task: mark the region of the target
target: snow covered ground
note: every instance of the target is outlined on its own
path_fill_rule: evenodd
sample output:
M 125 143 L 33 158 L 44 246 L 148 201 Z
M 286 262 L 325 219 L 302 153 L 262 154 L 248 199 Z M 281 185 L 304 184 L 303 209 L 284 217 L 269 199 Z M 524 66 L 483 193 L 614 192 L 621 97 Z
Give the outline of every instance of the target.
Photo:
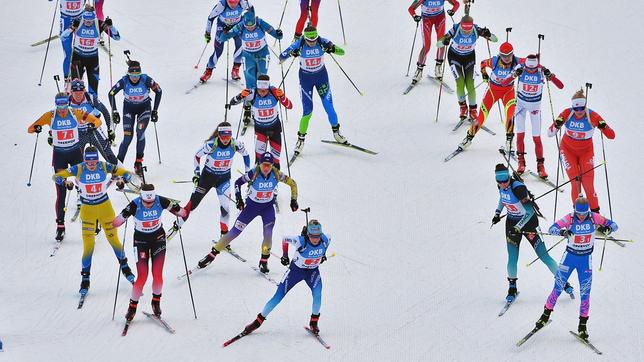
M 31 48 L 28 44 L 47 37 L 54 3 L 30 0 L 4 3 L 0 19 L 0 66 L 4 83 L 0 96 L 1 168 L 9 173 L 2 188 L 0 274 L 0 335 L 6 351 L 0 354 L 0 361 L 49 361 L 138 359 L 159 361 L 240 360 L 418 361 L 423 360 L 492 361 L 548 359 L 623 361 L 640 359 L 644 352 L 641 305 L 644 298 L 642 252 L 643 232 L 638 227 L 642 214 L 641 178 L 644 158 L 637 146 L 644 131 L 639 115 L 642 51 L 638 38 L 644 3 L 635 1 L 543 1 L 530 3 L 505 0 L 476 2 L 471 9 L 476 22 L 504 38 L 504 28 L 513 27 L 510 39 L 519 55 L 536 52 L 537 32 L 547 35 L 542 45 L 543 62 L 567 85 L 563 91 L 552 89 L 555 113 L 567 106 L 574 90 L 588 81 L 594 84 L 588 101 L 618 133 L 615 140 L 606 142 L 614 220 L 620 225 L 619 237 L 638 240 L 624 248 L 608 243 L 602 272 L 598 271 L 602 242 L 597 244 L 589 330 L 593 342 L 605 353 L 599 358 L 567 333 L 577 327 L 578 303 L 562 296 L 552 316 L 553 323 L 519 349 L 513 344 L 533 327 L 554 280 L 542 263 L 524 267 L 536 254 L 524 243 L 519 263 L 519 299 L 504 317 L 496 317 L 506 292 L 506 250 L 502 226 L 489 227 L 498 198 L 492 170 L 501 159 L 496 150 L 504 141 L 496 107 L 486 125 L 499 133 L 498 137 L 480 132 L 469 150 L 446 164 L 442 161 L 465 135 L 450 133 L 458 111 L 455 96 L 443 94 L 439 123 L 434 124 L 438 87 L 425 80 L 406 97 L 401 94 L 411 78 L 404 78 L 415 24 L 406 12 L 408 1 L 342 1 L 348 45 L 340 63 L 366 95 L 361 98 L 329 57 L 326 62 L 343 133 L 353 142 L 380 152 L 376 157 L 318 142 L 332 135 L 318 99 L 304 154 L 290 171 L 300 187 L 300 206 L 309 207 L 335 241 L 331 251 L 338 254 L 322 266 L 324 288 L 320 327 L 331 349 L 325 350 L 301 328 L 308 323 L 311 299 L 307 286 L 297 286 L 256 332 L 223 350 L 220 345 L 250 322 L 272 295 L 275 288 L 245 265 L 225 254 L 191 280 L 198 317 L 193 318 L 187 284 L 174 278 L 184 271 L 178 237 L 168 244 L 162 305 L 165 318 L 177 329 L 172 336 L 139 313 L 126 338 L 120 336 L 131 288 L 121 281 L 115 322 L 111 318 L 117 272 L 115 259 L 102 234 L 97 238 L 90 293 L 83 310 L 76 309 L 82 243 L 79 224 L 68 223 L 66 241 L 56 257 L 49 258 L 55 229 L 49 146 L 40 138 L 31 189 L 26 187 L 34 140 L 25 128 L 52 105 L 55 87 L 51 76 L 61 73 L 62 52 L 59 41 L 52 42 L 42 87 L 37 85 L 46 46 Z M 113 43 L 113 79 L 126 71 L 122 50 L 128 49 L 164 90 L 158 129 L 163 164 L 158 165 L 152 127 L 147 131 L 147 177 L 165 195 L 187 201 L 192 185 L 174 185 L 169 180 L 191 178 L 193 153 L 223 117 L 225 62 L 221 61 L 210 82 L 189 95 L 183 94 L 201 74 L 192 68 L 203 46 L 203 27 L 213 2 L 140 1 L 108 0 L 104 8 L 122 34 L 122 41 Z M 182 230 L 189 268 L 205 254 L 218 233 L 218 202 L 211 194 Z M 280 236 L 299 232 L 305 215 L 287 210 L 287 189 L 283 189 L 274 240 L 279 245 Z M 342 36 L 336 1 L 323 0 L 320 12 L 320 33 L 341 45 Z M 293 149 L 301 110 L 295 64 L 286 81 L 286 92 L 296 104 L 286 123 L 289 151 Z M 252 266 L 259 259 L 260 227 L 256 220 L 232 245 Z M 276 26 L 283 6 L 282 1 L 255 0 L 258 15 Z M 289 40 L 299 13 L 298 1 L 289 1 L 282 29 Z M 106 103 L 110 80 L 106 55 L 101 53 L 101 100 Z M 606 183 L 601 168 L 595 179 L 603 213 L 608 214 Z M 556 150 L 555 140 L 544 138 L 548 170 L 554 179 Z M 538 202 L 547 218 L 541 227 L 552 223 L 553 193 Z M 559 197 L 558 216 L 571 209 L 568 189 Z M 528 186 L 536 195 L 547 191 L 547 185 L 528 179 Z M 272 277 L 279 279 L 284 270 L 275 257 L 270 262 Z M 117 213 L 127 204 L 122 194 L 110 194 Z M 150 279 L 138 310 L 150 310 Z M 133 264 L 131 224 L 126 240 L 128 255 Z M 484 42 L 478 42 L 478 61 L 488 54 Z M 280 71 L 274 60 L 268 73 L 277 81 Z M 551 252 L 557 260 L 564 250 L 561 244 Z M 544 120 L 550 117 L 548 102 L 543 99 Z M 237 122 L 239 107 L 229 114 L 230 122 Z M 243 139 L 252 149 L 252 131 Z M 133 164 L 133 144 L 125 166 Z M 596 136 L 596 155 L 600 157 L 601 144 Z

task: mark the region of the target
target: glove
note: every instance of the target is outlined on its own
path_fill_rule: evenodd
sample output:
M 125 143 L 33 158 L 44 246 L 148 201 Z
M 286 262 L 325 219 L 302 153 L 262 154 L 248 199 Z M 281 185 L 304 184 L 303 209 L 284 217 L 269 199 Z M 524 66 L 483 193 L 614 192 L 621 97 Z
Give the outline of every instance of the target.
M 193 184 L 196 186 L 198 185 L 200 179 L 200 175 L 196 173 L 195 174 L 192 179 Z
M 605 235 L 609 235 L 612 231 L 612 229 L 608 226 L 599 226 L 598 229 L 598 231 Z
M 607 124 L 605 123 L 607 122 L 601 121 L 598 123 L 598 128 L 601 129 L 602 129 L 606 128 Z
M 484 27 L 484 29 L 483 27 L 479 33 L 479 35 L 486 38 L 491 37 L 492 34 L 488 28 Z
M 521 67 L 518 68 L 514 70 L 515 77 L 520 77 L 523 72 L 523 68 Z
M 455 13 L 456 12 L 452 9 L 448 9 L 446 12 L 450 17 L 454 15 Z
M 73 20 L 71 28 L 75 30 L 76 29 L 80 26 L 80 18 L 79 20 L 78 18 Z
M 547 80 L 548 78 L 549 80 L 552 75 L 551 71 L 548 68 L 542 67 L 544 76 L 546 76 Z
M 128 183 L 132 180 L 132 174 L 128 172 L 126 173 L 125 173 L 122 177 L 125 182 Z
M 112 113 L 112 120 L 114 124 L 119 124 L 120 122 L 120 116 L 117 110 L 113 110 Z
M 325 52 L 331 54 L 335 53 L 335 45 L 331 45 L 327 47 L 325 47 Z
M 279 41 L 280 40 L 283 38 L 283 31 L 281 29 L 277 29 L 276 32 L 276 37 Z
M 289 53 L 292 57 L 296 57 L 300 56 L 300 49 L 294 49 Z
M 573 234 L 570 230 L 566 229 L 562 229 L 559 231 L 559 235 L 566 237 L 573 235 Z
M 563 119 L 559 118 L 558 117 L 555 121 L 555 127 L 558 131 L 561 128 L 564 123 Z
M 66 189 L 70 191 L 74 189 L 74 183 L 70 181 L 66 180 L 64 182 L 64 187 L 65 185 Z
M 92 123 L 87 123 L 87 127 L 90 132 L 92 132 L 96 130 L 96 126 Z
M 289 255 L 285 255 L 280 258 L 280 260 L 282 265 L 287 266 L 290 264 L 290 260 L 288 256 Z
M 38 133 L 42 132 L 42 126 L 40 125 L 35 125 L 33 128 L 35 133 Z
M 283 96 L 284 98 L 284 93 L 281 89 L 277 88 L 273 88 L 273 94 L 276 98 L 281 99 Z
M 323 255 L 320 261 L 320 264 L 325 263 L 323 262 L 327 261 L 327 259 L 326 255 Z
M 115 133 L 112 129 L 108 129 L 108 139 L 110 143 L 113 143 L 115 140 Z
M 60 176 L 56 176 L 54 179 L 54 182 L 58 185 L 63 185 L 65 181 L 65 179 Z
M 248 96 L 249 94 L 250 96 L 250 90 L 246 88 L 245 89 L 244 88 L 240 94 L 241 98 L 244 98 Z
M 50 146 L 53 146 L 53 140 L 52 133 L 53 132 L 49 131 L 47 141 Z
M 105 26 L 110 27 L 112 27 L 113 23 L 112 19 L 108 17 L 106 17 L 104 22 Z
M 419 15 L 414 15 L 413 18 L 414 21 L 418 23 L 419 22 L 421 21 L 422 17 Z
M 210 42 L 212 38 L 211 39 L 211 34 L 209 32 L 205 32 L 204 36 L 206 43 L 209 43 Z
M 498 223 L 501 219 L 500 215 L 499 214 L 495 214 L 492 220 L 492 224 L 494 225 Z
M 232 29 L 235 25 L 227 24 L 223 27 L 224 32 L 226 32 L 226 33 Z
M 487 72 L 483 72 L 481 73 L 483 81 L 485 82 L 489 82 L 489 74 L 488 76 Z
M 450 44 L 451 38 L 449 36 L 445 36 L 442 41 L 442 43 L 444 46 L 448 46 Z
M 244 203 L 240 194 L 237 194 L 236 197 L 236 206 L 238 210 L 243 210 L 244 208 Z
M 156 110 L 152 110 L 151 113 L 151 121 L 155 123 L 158 121 L 158 111 Z
M 294 212 L 298 210 L 299 206 L 296 199 L 291 199 L 290 206 L 292 211 Z
M 232 106 L 231 107 L 231 103 L 226 103 L 224 107 L 226 107 L 224 108 L 230 110 Z M 233 101 L 231 98 L 231 102 Z

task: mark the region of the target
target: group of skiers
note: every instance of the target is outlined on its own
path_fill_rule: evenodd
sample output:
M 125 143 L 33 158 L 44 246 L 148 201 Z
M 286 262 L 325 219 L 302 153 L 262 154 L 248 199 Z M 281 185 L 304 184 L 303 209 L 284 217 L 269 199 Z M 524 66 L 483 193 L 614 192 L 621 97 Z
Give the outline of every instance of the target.
M 208 18 L 205 35 L 206 42 L 210 42 L 212 27 L 216 20 L 215 48 L 200 82 L 208 82 L 228 40 L 234 41 L 235 47 L 231 81 L 240 81 L 239 69 L 243 62 L 246 87 L 226 104 L 226 108 L 242 103 L 245 128 L 253 120 L 255 129 L 255 165 L 251 164 L 250 156 L 242 141 L 233 138 L 232 125 L 226 121 L 220 123 L 195 154 L 194 191 L 183 208 L 178 201 L 156 194 L 154 185 L 146 180 L 143 162 L 145 147 L 145 131 L 150 121 L 157 122 L 162 90 L 156 80 L 142 72 L 141 62 L 127 58 L 128 73 L 113 84 L 108 94 L 109 110 L 99 99 L 99 46 L 111 57 L 110 46 L 105 47 L 102 37 L 104 32 L 113 40 L 119 40 L 121 36 L 109 17 L 102 16 L 102 1 L 95 4 L 78 0 L 60 0 L 61 27 L 60 36 L 65 56 L 63 61 L 64 89 L 55 95 L 55 110 L 46 112 L 28 127 L 28 132 L 39 134 L 47 124 L 50 128 L 48 141 L 53 148 L 54 179 L 56 190 L 56 240 L 58 248 L 65 236 L 65 210 L 69 192 L 76 189 L 79 196 L 77 207 L 82 224 L 83 248 L 79 309 L 90 289 L 90 275 L 95 237 L 102 230 L 113 249 L 123 274 L 134 285 L 126 317 L 125 334 L 136 313 L 150 267 L 152 275 L 152 315 L 161 320 L 161 301 L 166 242 L 179 231 L 211 188 L 215 189 L 220 203 L 219 240 L 205 257 L 197 263 L 199 269 L 207 267 L 223 251 L 232 251 L 229 244 L 258 216 L 262 219 L 264 236 L 258 270 L 265 274 L 269 273 L 268 261 L 272 245 L 272 233 L 276 218 L 277 187 L 281 181 L 291 188 L 290 208 L 294 212 L 298 210 L 297 183 L 280 169 L 283 129 L 280 117 L 281 107 L 291 110 L 293 106 L 282 89 L 271 85 L 268 69 L 270 53 L 266 33 L 280 41 L 284 34 L 259 17 L 247 0 L 218 0 Z M 343 55 L 345 51 L 317 34 L 317 13 L 320 0 L 302 1 L 302 13 L 311 20 L 306 28 L 298 21 L 293 41 L 279 56 L 280 63 L 291 57 L 300 57 L 300 81 L 303 88 L 303 114 L 296 151 L 301 153 L 312 110 L 312 93 L 315 86 L 328 114 L 334 137 L 338 143 L 348 143 L 339 131 L 338 118 L 333 106 L 328 76 L 324 63 L 324 53 Z M 317 266 L 325 260 L 330 241 L 317 220 L 307 220 L 301 235 L 283 238 L 281 263 L 289 268 L 274 296 L 254 321 L 241 334 L 248 334 L 258 327 L 289 290 L 304 279 L 313 292 L 314 301 L 309 330 L 318 337 L 322 283 Z M 134 220 L 134 241 L 137 275 L 133 274 L 117 231 L 131 216 Z M 115 213 L 107 192 L 113 182 L 127 198 L 127 193 L 139 194 L 119 214 Z M 123 138 L 116 157 L 111 149 L 116 139 L 116 126 L 122 121 L 115 96 L 123 90 Z M 124 169 L 123 162 L 136 132 L 135 172 Z M 243 156 L 245 173 L 232 183 L 233 158 L 237 152 Z M 169 210 L 176 218 L 167 236 L 161 221 L 163 210 Z M 229 202 L 234 188 L 235 206 L 242 211 L 231 226 Z M 298 248 L 291 262 L 289 255 L 289 243 Z M 248 187 L 246 199 L 242 194 L 244 184 Z M 104 122 L 107 126 L 107 135 L 101 129 Z M 156 93 L 153 103 L 150 92 Z
M 488 44 L 499 40 L 488 28 L 477 25 L 469 12 L 471 1 L 465 1 L 465 15 L 445 34 L 445 12 L 452 18 L 461 5 L 455 0 L 449 0 L 453 8 L 445 10 L 445 0 L 414 0 L 408 10 L 414 21 L 423 25 L 423 41 L 412 86 L 421 80 L 426 57 L 430 50 L 432 25 L 436 31 L 437 44 L 435 77 L 444 87 L 443 72 L 444 66 L 448 66 L 454 76 L 460 113 L 459 125 L 465 121 L 472 123 L 456 152 L 461 152 L 468 147 L 498 100 L 502 104 L 501 119 L 505 120 L 506 144 L 503 152 L 507 157 L 507 164 L 496 164 L 495 173 L 500 199 L 491 223 L 496 224 L 502 219 L 501 212 L 506 209 L 506 236 L 508 256 L 507 268 L 509 287 L 503 314 L 517 297 L 517 264 L 520 241 L 524 237 L 528 240 L 541 260 L 555 276 L 555 286 L 547 300 L 542 315 L 536 324 L 535 330 L 542 328 L 547 322 L 559 295 L 564 290 L 573 298 L 573 287 L 566 281 L 576 268 L 579 277 L 581 298 L 578 337 L 588 342 L 587 326 L 592 275 L 591 257 L 596 232 L 604 237 L 617 229 L 617 224 L 599 214 L 599 203 L 594 187 L 594 153 L 592 136 L 596 127 L 607 139 L 614 139 L 615 133 L 599 114 L 588 107 L 586 95 L 583 89 L 576 91 L 571 100 L 571 105 L 563 110 L 548 129 L 548 137 L 556 137 L 560 161 L 570 180 L 573 211 L 554 223 L 548 233 L 567 237 L 568 245 L 559 265 L 550 257 L 542 239 L 538 219 L 541 215 L 532 195 L 521 180 L 521 175 L 526 172 L 525 146 L 526 118 L 530 116 L 531 132 L 534 143 L 538 177 L 546 181 L 548 177 L 544 164 L 545 157 L 541 137 L 541 114 L 540 107 L 545 83 L 550 94 L 550 81 L 561 90 L 565 85 L 540 62 L 540 54 L 531 54 L 523 58 L 516 56 L 512 44 L 507 41 L 500 45 L 498 54 L 480 62 L 480 73 L 488 87 L 477 113 L 477 98 L 474 84 L 475 50 L 477 41 L 481 36 Z M 516 133 L 516 169 L 509 164 Z M 448 48 L 445 65 L 444 46 Z M 421 15 L 415 12 L 420 5 Z M 559 142 L 560 129 L 562 134 Z

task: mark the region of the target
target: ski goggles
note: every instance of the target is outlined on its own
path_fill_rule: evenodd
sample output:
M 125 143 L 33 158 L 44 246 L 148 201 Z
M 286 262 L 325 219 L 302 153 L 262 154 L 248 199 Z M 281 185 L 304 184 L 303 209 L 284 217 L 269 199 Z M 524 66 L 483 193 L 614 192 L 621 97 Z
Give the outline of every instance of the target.
M 270 86 L 270 81 L 268 80 L 258 80 L 257 83 L 257 89 L 268 89 Z
M 311 30 L 307 31 L 304 31 L 304 39 L 311 42 L 316 41 L 318 38 L 318 34 L 317 30 Z
M 575 206 L 575 214 L 582 216 L 583 215 L 584 216 L 588 215 L 590 211 L 590 207 L 588 203 L 576 203 Z
M 495 178 L 498 184 L 499 183 L 504 183 L 508 182 L 510 177 L 509 172 L 508 170 L 502 170 L 498 171 L 495 171 Z
M 57 97 L 55 100 L 55 104 L 58 110 L 59 109 L 60 110 L 65 109 L 69 107 L 69 98 L 67 97 Z
M 140 192 L 140 196 L 142 200 L 147 202 L 151 202 L 155 200 L 156 196 L 155 190 L 141 190 Z

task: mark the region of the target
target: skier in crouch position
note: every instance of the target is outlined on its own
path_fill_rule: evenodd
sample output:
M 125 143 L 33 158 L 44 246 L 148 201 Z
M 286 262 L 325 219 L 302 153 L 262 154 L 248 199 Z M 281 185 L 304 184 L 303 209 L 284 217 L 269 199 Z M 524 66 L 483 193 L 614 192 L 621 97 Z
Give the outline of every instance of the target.
M 589 318 L 590 296 L 592 281 L 592 253 L 594 249 L 595 234 L 596 230 L 605 235 L 609 234 L 618 230 L 618 225 L 611 220 L 604 217 L 598 213 L 590 211 L 589 200 L 581 196 L 575 200 L 574 212 L 566 215 L 551 226 L 549 232 L 567 237 L 567 246 L 555 275 L 555 282 L 554 287 L 546 301 L 542 315 L 536 323 L 536 328 L 542 328 L 548 321 L 552 311 L 563 288 L 571 274 L 576 270 L 580 286 L 580 309 L 578 331 L 579 337 L 587 341 L 589 336 L 587 329 L 587 322 Z
M 160 300 L 162 295 L 163 279 L 163 272 L 166 250 L 166 235 L 161 220 L 162 211 L 168 210 L 177 217 L 185 216 L 187 211 L 167 198 L 157 195 L 153 184 L 143 184 L 140 191 L 140 196 L 131 201 L 112 222 L 113 227 L 117 228 L 125 223 L 126 219 L 133 215 L 135 224 L 133 238 L 137 257 L 137 277 L 134 283 L 129 306 L 125 317 L 128 322 L 134 318 L 140 297 L 148 276 L 149 260 L 151 260 L 151 264 L 153 280 L 152 287 L 152 308 L 154 315 L 161 316 Z
M 407 10 L 417 24 L 422 21 L 422 33 L 423 45 L 419 53 L 417 64 L 417 69 L 412 82 L 414 84 L 420 81 L 425 64 L 431 45 L 432 26 L 435 29 L 437 41 L 445 35 L 445 12 L 444 6 L 445 0 L 414 0 Z M 443 66 L 444 47 L 437 47 L 435 62 L 435 75 L 437 79 L 441 80 L 443 75 Z M 447 0 L 453 7 L 446 11 L 451 18 L 460 7 L 460 3 L 456 0 Z M 421 5 L 421 15 L 417 15 L 415 11 Z
M 562 111 L 549 129 L 548 136 L 553 137 L 564 126 L 564 133 L 561 138 L 560 155 L 563 166 L 570 180 L 574 180 L 571 184 L 571 197 L 573 203 L 581 192 L 582 185 L 588 199 L 592 212 L 599 212 L 599 201 L 594 188 L 594 147 L 592 139 L 595 128 L 599 128 L 602 134 L 609 139 L 615 139 L 615 132 L 598 113 L 587 107 L 586 98 L 582 89 L 573 94 L 571 107 Z
M 245 327 L 243 334 L 248 334 L 259 328 L 271 312 L 282 300 L 291 289 L 301 281 L 305 281 L 311 290 L 313 299 L 311 315 L 309 325 L 310 329 L 314 334 L 318 334 L 320 330 L 318 326 L 322 301 L 322 279 L 318 266 L 326 260 L 326 252 L 331 242 L 331 238 L 322 232 L 322 226 L 317 220 L 312 219 L 299 236 L 288 236 L 283 238 L 281 264 L 288 267 L 274 295 L 266 304 L 262 312 L 257 315 L 256 319 Z M 290 260 L 288 254 L 289 244 L 294 246 L 296 250 L 293 260 Z
M 297 192 L 297 185 L 295 181 L 275 168 L 272 154 L 267 152 L 262 155 L 259 165 L 237 179 L 235 183 L 235 195 L 237 207 L 241 211 L 231 231 L 221 237 L 208 254 L 198 262 L 198 267 L 202 269 L 209 265 L 221 251 L 229 245 L 246 227 L 256 217 L 261 216 L 263 224 L 263 238 L 261 255 L 259 266 L 260 272 L 269 273 L 268 262 L 272 245 L 272 234 L 275 221 L 275 191 L 279 182 L 285 183 L 291 187 L 291 200 L 290 207 L 293 212 L 298 211 Z M 244 183 L 248 184 L 248 196 L 245 204 L 242 198 L 241 188 Z
M 538 210 L 535 202 L 531 200 L 530 194 L 526 186 L 521 182 L 512 178 L 505 164 L 496 164 L 495 175 L 500 196 L 498 205 L 491 223 L 497 224 L 501 219 L 500 215 L 504 207 L 507 211 L 506 226 L 506 235 L 508 258 L 507 268 L 509 287 L 506 301 L 512 303 L 518 294 L 517 285 L 517 265 L 519 254 L 519 248 L 522 237 L 526 238 L 531 244 L 539 258 L 554 275 L 557 271 L 557 264 L 548 253 L 540 235 L 540 231 L 538 223 Z M 568 294 L 573 295 L 573 287 L 566 283 L 564 289 Z
M 305 139 L 313 109 L 313 88 L 316 88 L 328 117 L 329 122 L 332 128 L 334 138 L 339 143 L 347 143 L 347 139 L 340 134 L 340 126 L 336 112 L 333 105 L 333 100 L 327 71 L 324 62 L 324 53 L 344 55 L 345 51 L 330 41 L 319 36 L 316 27 L 308 26 L 304 31 L 304 37 L 296 40 L 280 54 L 280 63 L 291 57 L 300 57 L 300 68 L 299 75 L 303 114 L 299 124 L 298 139 L 294 153 L 299 155 L 303 150 Z

